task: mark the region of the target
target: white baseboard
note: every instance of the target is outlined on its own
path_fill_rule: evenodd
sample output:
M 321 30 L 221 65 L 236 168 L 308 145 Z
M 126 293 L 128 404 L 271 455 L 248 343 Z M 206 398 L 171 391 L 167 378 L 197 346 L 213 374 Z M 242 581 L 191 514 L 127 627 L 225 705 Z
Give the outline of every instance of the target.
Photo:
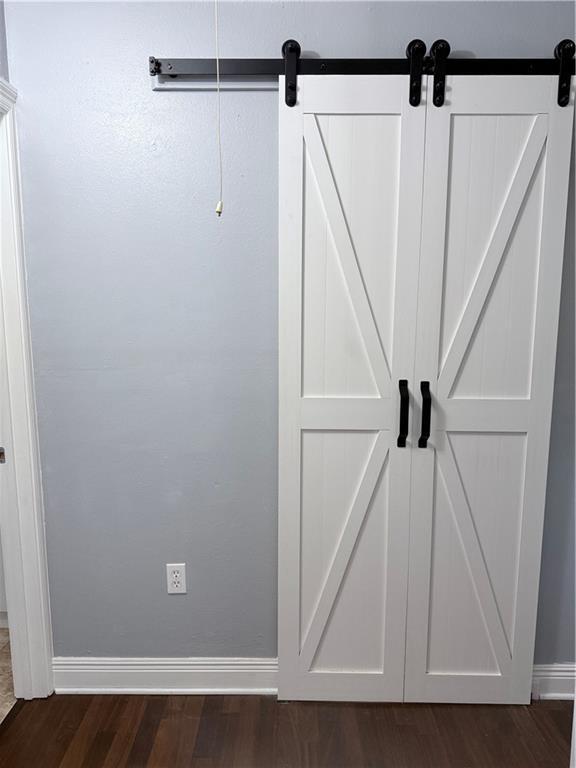
M 575 699 L 576 677 L 576 663 L 557 663 L 548 665 L 535 665 L 533 669 L 533 676 L 532 695 L 534 699 Z
M 54 657 L 53 663 L 55 693 L 216 694 L 277 694 L 277 658 L 138 658 Z
M 277 694 L 277 658 L 129 658 L 87 657 L 55 657 L 53 661 L 54 684 L 56 693 L 106 693 L 189 694 Z M 532 693 L 534 699 L 574 699 L 576 684 L 576 663 L 534 665 Z

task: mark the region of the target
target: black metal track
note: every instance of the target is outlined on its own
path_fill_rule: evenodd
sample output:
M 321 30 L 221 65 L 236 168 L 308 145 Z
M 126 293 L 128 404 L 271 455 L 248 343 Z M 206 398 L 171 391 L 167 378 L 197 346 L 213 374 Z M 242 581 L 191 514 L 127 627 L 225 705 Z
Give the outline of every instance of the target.
M 446 75 L 553 75 L 559 73 L 559 63 L 557 59 L 468 59 L 448 58 L 445 62 Z M 410 74 L 410 59 L 323 59 L 301 58 L 298 61 L 298 75 L 363 75 Z M 172 77 L 216 76 L 216 59 L 192 59 L 174 58 L 170 59 L 149 57 L 150 75 L 160 75 Z M 285 59 L 220 59 L 220 73 L 222 77 L 275 77 L 285 73 Z M 423 74 L 434 74 L 434 62 L 427 56 L 423 63 Z M 567 65 L 571 75 L 575 75 L 575 63 L 572 59 Z
M 297 102 L 297 80 L 299 75 L 409 75 L 409 101 L 412 106 L 417 107 L 421 99 L 421 79 L 423 75 L 434 75 L 432 101 L 433 105 L 440 108 L 444 104 L 446 75 L 558 75 L 558 104 L 564 108 L 570 102 L 571 77 L 575 71 L 574 55 L 576 50 L 574 41 L 567 39 L 560 41 L 554 51 L 554 59 L 450 59 L 450 43 L 443 39 L 436 40 L 430 48 L 430 55 L 425 57 L 426 45 L 422 40 L 414 39 L 406 46 L 406 59 L 329 59 L 301 58 L 301 46 L 296 40 L 288 39 L 282 46 L 283 59 L 223 59 L 219 61 L 219 72 L 222 77 L 275 77 L 285 74 L 285 101 L 287 106 L 294 107 Z M 171 77 L 216 77 L 216 61 L 212 59 L 160 59 L 149 57 L 149 74 Z

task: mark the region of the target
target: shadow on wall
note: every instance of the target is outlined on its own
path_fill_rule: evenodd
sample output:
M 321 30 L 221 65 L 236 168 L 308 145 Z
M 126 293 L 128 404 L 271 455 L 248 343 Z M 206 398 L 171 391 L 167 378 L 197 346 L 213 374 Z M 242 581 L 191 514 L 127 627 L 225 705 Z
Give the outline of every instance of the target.
M 573 136 L 571 163 L 571 170 L 561 298 L 553 409 L 545 518 L 535 654 L 535 664 L 575 661 L 575 579 L 576 567 L 574 551 L 575 529 L 574 513 L 575 507 L 575 446 L 574 439 L 575 417 L 574 401 L 575 385 L 575 149 L 576 143 Z M 560 612 L 557 606 L 564 606 Z

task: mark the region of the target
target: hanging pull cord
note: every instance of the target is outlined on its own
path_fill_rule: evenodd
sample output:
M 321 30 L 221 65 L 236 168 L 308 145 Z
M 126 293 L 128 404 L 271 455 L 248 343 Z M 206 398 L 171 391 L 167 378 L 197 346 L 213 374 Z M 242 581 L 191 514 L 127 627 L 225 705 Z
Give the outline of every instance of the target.
M 221 216 L 223 209 L 223 172 L 222 155 L 221 132 L 221 105 L 220 82 L 220 66 L 219 43 L 219 0 L 214 0 L 214 17 L 215 39 L 216 65 L 217 108 L 217 134 L 218 156 L 219 180 L 219 199 L 215 210 L 218 217 Z

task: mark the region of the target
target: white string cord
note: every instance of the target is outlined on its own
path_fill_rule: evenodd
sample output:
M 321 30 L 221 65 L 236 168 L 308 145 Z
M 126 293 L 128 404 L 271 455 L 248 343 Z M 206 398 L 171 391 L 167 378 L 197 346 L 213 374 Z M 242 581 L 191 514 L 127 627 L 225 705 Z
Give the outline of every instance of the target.
M 215 39 L 216 63 L 217 110 L 217 131 L 218 153 L 219 181 L 219 199 L 216 208 L 216 213 L 220 218 L 223 208 L 223 171 L 222 154 L 221 131 L 221 105 L 220 82 L 220 66 L 219 43 L 219 0 L 214 0 L 214 17 Z

